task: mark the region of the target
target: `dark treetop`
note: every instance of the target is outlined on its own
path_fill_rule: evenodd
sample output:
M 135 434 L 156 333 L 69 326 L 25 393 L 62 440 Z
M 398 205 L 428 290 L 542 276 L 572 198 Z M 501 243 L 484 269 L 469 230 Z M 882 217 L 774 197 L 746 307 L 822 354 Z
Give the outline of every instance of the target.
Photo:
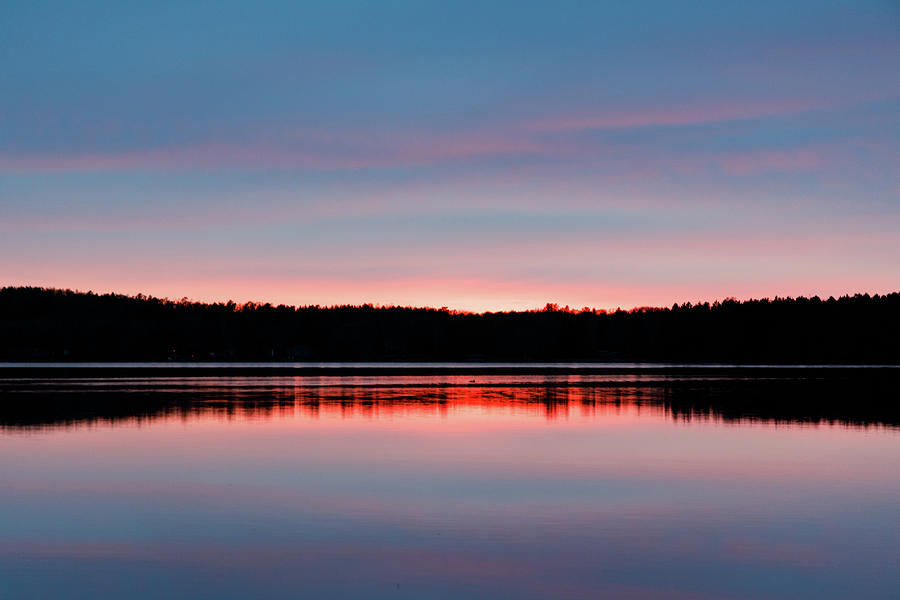
M 832 298 L 785 298 L 674 305 L 670 308 L 640 308 L 627 311 L 576 311 L 551 305 L 540 311 L 473 314 L 426 308 L 355 306 L 321 307 L 295 307 L 264 304 L 206 303 L 27 287 L 0 288 L 0 360 L 145 361 L 173 360 L 454 361 L 478 360 L 495 361 L 659 361 L 747 363 L 839 363 L 900 364 L 900 293 Z

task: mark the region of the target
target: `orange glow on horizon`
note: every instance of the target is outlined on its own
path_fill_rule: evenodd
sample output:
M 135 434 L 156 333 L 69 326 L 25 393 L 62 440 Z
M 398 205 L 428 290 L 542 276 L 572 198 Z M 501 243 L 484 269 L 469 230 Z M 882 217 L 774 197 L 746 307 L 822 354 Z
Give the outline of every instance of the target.
M 317 306 L 323 307 L 358 306 L 421 308 L 468 313 L 541 311 L 549 304 L 571 312 L 631 310 L 643 308 L 668 308 L 674 305 L 712 303 L 729 299 L 745 300 L 817 296 L 824 299 L 865 293 L 882 295 L 897 292 L 899 288 L 862 280 L 856 286 L 826 285 L 795 280 L 793 284 L 758 286 L 746 284 L 719 292 L 711 286 L 698 286 L 693 290 L 686 285 L 672 287 L 572 285 L 556 286 L 537 283 L 491 282 L 474 279 L 404 279 L 370 285 L 343 280 L 324 280 L 297 282 L 232 280 L 201 282 L 182 281 L 138 283 L 88 285 L 16 280 L 3 282 L 3 286 L 33 286 L 102 294 L 141 295 L 170 300 L 206 303 L 266 304 L 296 307 Z

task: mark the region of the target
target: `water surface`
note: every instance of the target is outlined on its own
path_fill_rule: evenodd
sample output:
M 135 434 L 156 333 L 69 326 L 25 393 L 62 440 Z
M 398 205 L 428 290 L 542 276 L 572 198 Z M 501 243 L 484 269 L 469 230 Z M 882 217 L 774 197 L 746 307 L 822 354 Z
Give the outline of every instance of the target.
M 900 596 L 900 420 L 891 390 L 862 376 L 801 378 L 767 373 L 755 378 L 685 373 L 483 375 L 239 376 L 17 376 L 0 379 L 0 597 L 273 598 L 887 598 Z

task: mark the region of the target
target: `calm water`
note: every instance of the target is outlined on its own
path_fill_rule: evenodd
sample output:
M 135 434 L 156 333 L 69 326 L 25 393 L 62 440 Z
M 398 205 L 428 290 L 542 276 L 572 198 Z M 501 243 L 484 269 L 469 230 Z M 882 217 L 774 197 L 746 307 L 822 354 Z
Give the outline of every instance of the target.
M 375 375 L 188 377 L 179 376 L 9 377 L 0 380 L 0 598 L 598 598 L 900 598 L 900 422 L 896 396 L 863 376 L 785 377 L 767 372 L 756 378 L 621 372 L 598 375 Z

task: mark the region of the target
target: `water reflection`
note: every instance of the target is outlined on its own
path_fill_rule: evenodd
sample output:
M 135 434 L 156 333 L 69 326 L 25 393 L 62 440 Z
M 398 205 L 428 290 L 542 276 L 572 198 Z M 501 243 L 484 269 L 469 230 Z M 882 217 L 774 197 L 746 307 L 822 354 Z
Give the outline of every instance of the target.
M 633 377 L 596 381 L 555 377 L 485 383 L 467 380 L 271 378 L 156 378 L 0 379 L 0 598 L 262 598 L 497 599 L 688 598 L 825 599 L 898 597 L 900 583 L 896 564 L 900 551 L 900 434 L 893 386 L 869 377 L 820 379 L 766 378 Z
M 631 407 L 676 421 L 761 422 L 781 424 L 836 424 L 853 427 L 900 427 L 900 406 L 893 381 L 883 378 L 665 378 L 619 377 L 600 381 L 545 376 L 539 384 L 534 377 L 515 378 L 506 376 L 497 382 L 480 383 L 467 377 L 448 378 L 395 377 L 385 378 L 284 378 L 248 377 L 131 379 L 127 378 L 37 379 L 0 379 L 0 428 L 11 430 L 72 427 L 101 423 L 144 422 L 173 418 L 187 420 L 216 415 L 229 419 L 276 419 L 280 416 L 338 414 L 345 418 L 393 418 L 403 416 L 446 416 L 449 411 L 466 407 L 540 416 L 550 420 L 567 418 L 573 409 L 588 414 Z

